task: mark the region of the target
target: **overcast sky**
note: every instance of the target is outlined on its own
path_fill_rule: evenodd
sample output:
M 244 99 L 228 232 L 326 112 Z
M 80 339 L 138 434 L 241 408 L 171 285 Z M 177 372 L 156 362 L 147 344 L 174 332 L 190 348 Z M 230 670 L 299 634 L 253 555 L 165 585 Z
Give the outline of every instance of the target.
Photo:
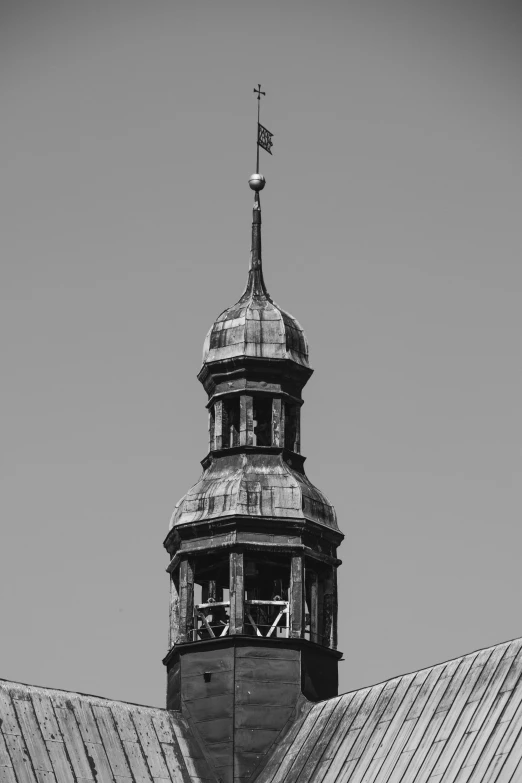
M 443 0 L 237 0 L 1 0 L 0 5 L 0 96 L 2 111 L 0 158 L 1 511 L 0 582 L 0 677 L 163 706 L 168 606 L 167 556 L 162 547 L 172 508 L 198 477 L 207 446 L 206 396 L 196 379 L 204 336 L 213 319 L 241 296 L 248 268 L 252 195 L 246 182 L 255 165 L 255 84 L 263 84 L 262 122 L 274 133 L 273 158 L 262 152 L 264 277 L 275 300 L 297 317 L 307 332 L 314 375 L 306 389 L 301 433 L 309 478 L 334 502 L 344 535 L 340 581 L 341 692 L 363 686 L 522 634 L 520 568 L 522 436 L 521 403 L 522 9 L 515 1 Z

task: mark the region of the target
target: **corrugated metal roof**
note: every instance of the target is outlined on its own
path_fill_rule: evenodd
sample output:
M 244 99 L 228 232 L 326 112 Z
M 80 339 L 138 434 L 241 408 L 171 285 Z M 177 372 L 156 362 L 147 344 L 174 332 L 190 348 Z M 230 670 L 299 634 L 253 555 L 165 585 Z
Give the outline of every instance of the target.
M 522 780 L 522 638 L 467 655 L 457 659 L 313 705 L 307 705 L 301 717 L 283 740 L 258 778 L 257 783 L 400 783 L 514 783 Z
M 198 783 L 205 781 L 215 783 L 216 778 L 207 765 L 201 749 L 193 737 L 186 722 L 179 714 L 156 708 L 145 707 L 73 693 L 0 681 L 0 783 L 74 783 L 81 781 L 101 783 Z

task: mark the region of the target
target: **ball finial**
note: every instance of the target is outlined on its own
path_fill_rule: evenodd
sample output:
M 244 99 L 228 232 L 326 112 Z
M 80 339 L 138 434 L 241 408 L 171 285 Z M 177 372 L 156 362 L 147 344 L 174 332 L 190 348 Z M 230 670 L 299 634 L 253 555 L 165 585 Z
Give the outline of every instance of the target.
M 262 190 L 265 187 L 266 181 L 264 176 L 258 173 L 255 173 L 250 176 L 249 181 L 249 185 L 252 190 L 258 192 Z

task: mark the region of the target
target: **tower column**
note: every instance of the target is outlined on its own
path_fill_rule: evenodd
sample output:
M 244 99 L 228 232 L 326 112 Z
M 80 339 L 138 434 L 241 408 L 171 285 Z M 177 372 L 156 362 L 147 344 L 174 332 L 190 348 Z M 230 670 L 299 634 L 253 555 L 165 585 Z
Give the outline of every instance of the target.
M 179 642 L 180 620 L 179 589 L 179 572 L 171 574 L 170 585 L 170 611 L 169 634 L 169 649 L 175 644 Z
M 299 454 L 301 453 L 301 411 L 299 407 L 296 407 L 295 414 L 295 430 L 294 451 Z
M 234 551 L 230 553 L 230 627 L 229 632 L 231 635 L 244 633 L 244 598 L 245 594 L 244 585 L 244 556 L 243 552 Z
M 240 446 L 253 445 L 253 432 L 254 428 L 253 421 L 253 397 L 250 395 L 241 395 L 240 400 Z
M 319 582 L 317 573 L 315 571 L 311 571 L 307 568 L 306 576 L 307 584 L 309 581 L 310 601 L 309 607 L 310 617 L 310 640 L 316 643 L 319 641 L 319 631 L 320 627 L 319 618 Z
M 274 398 L 272 402 L 272 446 L 284 446 L 284 405 L 282 402 L 281 398 Z
M 291 638 L 301 638 L 303 631 L 304 599 L 304 560 L 303 555 L 299 554 L 291 556 L 290 595 L 290 634 Z
M 338 597 L 337 574 L 337 568 L 334 566 L 332 576 L 332 640 L 331 645 L 332 649 L 337 650 L 338 642 Z
M 335 593 L 336 587 L 336 568 L 332 567 L 325 581 L 324 587 L 323 604 L 323 626 L 324 630 L 323 645 L 336 649 L 337 641 L 337 630 L 336 626 L 337 614 L 336 597 Z
M 181 560 L 179 568 L 179 637 L 181 642 L 185 642 L 192 641 L 193 620 L 194 612 L 194 569 L 192 560 L 186 557 Z
M 209 410 L 209 451 L 214 450 L 215 446 L 215 412 L 213 406 Z
M 223 423 L 223 400 L 217 400 L 214 406 L 215 414 L 214 449 L 222 449 L 224 444 L 223 443 Z

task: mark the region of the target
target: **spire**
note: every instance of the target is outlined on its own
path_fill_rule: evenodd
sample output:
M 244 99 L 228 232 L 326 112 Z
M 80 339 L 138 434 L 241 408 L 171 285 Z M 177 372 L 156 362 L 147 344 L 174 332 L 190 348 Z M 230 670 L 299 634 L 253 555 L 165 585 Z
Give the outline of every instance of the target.
M 249 273 L 246 289 L 240 301 L 256 296 L 270 298 L 264 282 L 262 271 L 261 235 L 261 208 L 259 192 L 265 187 L 266 181 L 264 176 L 259 173 L 259 152 L 260 146 L 271 154 L 271 140 L 272 134 L 260 124 L 260 105 L 261 95 L 266 96 L 265 92 L 261 91 L 261 85 L 259 83 L 258 88 L 253 90 L 257 95 L 258 106 L 257 111 L 257 139 L 256 172 L 249 178 L 249 186 L 255 192 L 253 212 L 251 253 Z
M 249 273 L 246 288 L 240 300 L 253 297 L 265 297 L 271 299 L 264 282 L 262 268 L 261 229 L 261 211 L 260 196 L 258 191 L 263 188 L 265 183 L 263 175 L 252 175 L 250 182 L 250 186 L 255 185 L 256 189 L 253 208 L 251 249 Z M 254 180 L 254 177 L 259 177 L 259 179 Z

